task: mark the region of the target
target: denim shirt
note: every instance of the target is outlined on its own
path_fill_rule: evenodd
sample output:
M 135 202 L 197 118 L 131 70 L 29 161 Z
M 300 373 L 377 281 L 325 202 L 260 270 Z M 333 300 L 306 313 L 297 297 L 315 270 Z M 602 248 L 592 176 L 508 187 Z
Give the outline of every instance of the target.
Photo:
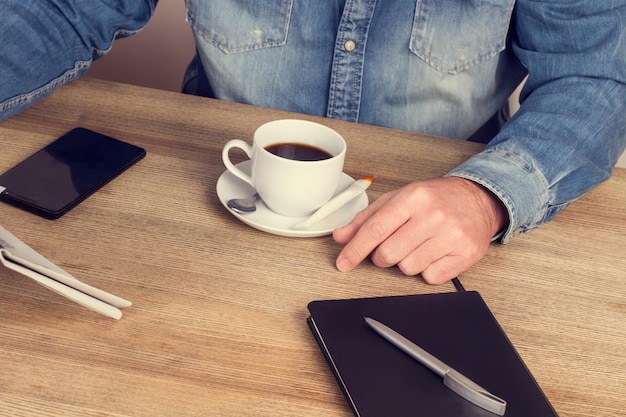
M 194 33 L 202 77 L 195 78 L 196 93 L 208 92 L 221 99 L 460 139 L 477 138 L 488 142 L 486 149 L 447 174 L 474 180 L 496 194 L 508 208 L 510 223 L 501 240 L 506 243 L 512 235 L 532 230 L 609 176 L 626 142 L 626 0 L 481 0 L 342 0 L 328 1 L 276 0 L 186 0 L 188 19 Z M 23 78 L 9 68 L 9 81 L 0 81 L 0 117 L 15 113 L 63 82 L 79 76 L 89 62 L 109 50 L 113 38 L 138 31 L 149 17 L 154 4 L 144 0 L 119 0 L 112 7 L 96 0 L 87 3 L 66 1 L 69 13 L 83 17 L 67 25 L 55 20 L 53 34 L 74 48 L 66 54 L 28 57 L 38 71 Z M 521 97 L 522 106 L 493 139 L 481 129 L 506 102 L 508 95 L 528 75 Z M 22 22 L 16 23 L 22 34 L 0 29 L 0 34 L 21 49 L 41 43 L 51 52 L 61 47 L 38 36 Z M 22 8 L 40 10 L 43 16 L 55 15 L 37 0 L 0 0 Z M 7 62 L 4 53 L 0 53 L 0 72 L 22 62 Z M 0 28 L 5 24 L 6 17 L 0 17 Z

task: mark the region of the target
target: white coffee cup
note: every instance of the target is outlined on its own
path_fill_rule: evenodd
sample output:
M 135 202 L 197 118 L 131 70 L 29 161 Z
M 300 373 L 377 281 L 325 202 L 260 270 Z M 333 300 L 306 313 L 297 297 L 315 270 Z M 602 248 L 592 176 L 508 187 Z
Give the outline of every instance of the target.
M 305 120 L 284 119 L 270 122 L 259 127 L 254 133 L 252 146 L 243 140 L 233 139 L 225 144 L 222 154 L 223 163 L 231 173 L 252 186 L 269 209 L 284 216 L 296 217 L 309 215 L 329 200 L 334 194 L 341 180 L 346 151 L 346 141 L 335 131 L 323 125 Z M 314 160 L 296 160 L 276 155 L 266 149 L 279 144 L 291 144 L 324 151 L 328 154 L 326 159 Z M 244 172 L 230 161 L 229 151 L 234 148 L 240 148 L 251 159 L 251 176 Z

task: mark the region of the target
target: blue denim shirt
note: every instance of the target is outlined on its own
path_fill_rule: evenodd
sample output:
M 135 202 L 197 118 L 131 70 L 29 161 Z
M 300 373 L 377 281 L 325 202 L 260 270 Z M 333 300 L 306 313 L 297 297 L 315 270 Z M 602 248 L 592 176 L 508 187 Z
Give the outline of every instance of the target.
M 197 89 L 211 92 L 216 98 L 460 139 L 480 137 L 482 127 L 500 108 L 525 75 L 529 76 L 521 95 L 522 107 L 494 138 L 483 136 L 488 148 L 447 174 L 475 180 L 496 194 L 509 210 L 510 225 L 502 237 L 505 243 L 512 235 L 534 229 L 597 184 L 607 179 L 626 142 L 626 0 L 478 0 L 347 0 L 325 1 L 277 0 L 185 0 L 207 86 L 195 83 Z M 151 1 L 129 0 L 80 2 L 67 0 L 55 5 L 35 0 L 0 0 L 18 11 L 19 18 L 0 12 L 0 72 L 10 74 L 0 81 L 0 110 L 3 117 L 17 112 L 61 83 L 80 76 L 90 61 L 108 51 L 114 38 L 138 31 L 148 19 L 154 6 Z M 34 21 L 32 9 L 44 23 Z

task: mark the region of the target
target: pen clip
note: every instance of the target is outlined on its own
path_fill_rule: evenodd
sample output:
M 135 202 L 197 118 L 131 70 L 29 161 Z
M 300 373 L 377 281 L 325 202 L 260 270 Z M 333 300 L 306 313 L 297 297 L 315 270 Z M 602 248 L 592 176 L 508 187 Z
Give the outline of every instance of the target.
M 444 375 L 443 382 L 446 386 L 463 398 L 484 409 L 500 416 L 503 416 L 506 410 L 506 401 L 492 394 L 454 369 L 450 368 Z

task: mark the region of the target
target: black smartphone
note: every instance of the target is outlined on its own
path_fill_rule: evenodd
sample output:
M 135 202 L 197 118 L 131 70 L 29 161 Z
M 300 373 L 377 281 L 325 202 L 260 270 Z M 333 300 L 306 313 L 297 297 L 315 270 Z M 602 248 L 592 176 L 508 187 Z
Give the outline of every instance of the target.
M 15 166 L 0 176 L 0 200 L 49 219 L 57 219 L 136 162 L 144 157 L 146 153 L 144 149 L 94 131 L 79 127 L 70 131 Z

